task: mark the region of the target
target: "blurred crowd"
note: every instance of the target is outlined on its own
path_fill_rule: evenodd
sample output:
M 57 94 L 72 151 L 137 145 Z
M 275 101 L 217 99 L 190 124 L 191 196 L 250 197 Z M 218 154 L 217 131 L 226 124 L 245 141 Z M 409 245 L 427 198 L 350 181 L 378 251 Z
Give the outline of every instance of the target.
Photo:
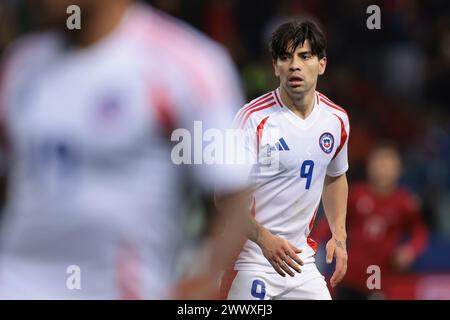
M 351 122 L 351 135 L 349 153 L 350 161 L 349 182 L 356 182 L 365 178 L 365 164 L 370 151 L 379 141 L 388 140 L 394 141 L 399 148 L 404 167 L 401 183 L 421 199 L 423 217 L 430 231 L 430 238 L 450 243 L 450 115 L 449 111 L 450 91 L 447 87 L 450 83 L 450 2 L 442 0 L 401 0 L 387 1 L 348 0 L 332 1 L 299 0 L 153 0 L 148 2 L 160 9 L 184 20 L 207 34 L 228 48 L 241 73 L 242 82 L 249 100 L 275 87 L 278 83 L 274 76 L 267 44 L 270 34 L 280 22 L 294 18 L 310 18 L 321 25 L 328 39 L 328 64 L 326 74 L 319 81 L 319 90 L 348 111 Z M 27 31 L 33 21 L 33 1 L 3 0 L 0 4 L 0 54 L 17 35 Z M 367 6 L 377 4 L 381 9 L 381 29 L 369 30 L 365 24 L 370 14 L 366 13 Z

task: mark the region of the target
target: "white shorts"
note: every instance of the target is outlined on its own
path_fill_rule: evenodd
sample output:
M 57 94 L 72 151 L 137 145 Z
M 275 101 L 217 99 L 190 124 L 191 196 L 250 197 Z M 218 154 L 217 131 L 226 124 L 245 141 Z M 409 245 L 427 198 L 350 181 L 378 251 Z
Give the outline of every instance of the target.
M 275 272 L 271 273 L 260 271 L 233 271 L 224 277 L 224 281 L 228 281 L 230 284 L 222 283 L 222 297 L 231 300 L 273 300 L 277 299 L 292 300 L 332 300 L 325 280 L 314 263 L 303 265 L 301 273 L 295 273 L 294 278 L 287 275 L 284 278 Z

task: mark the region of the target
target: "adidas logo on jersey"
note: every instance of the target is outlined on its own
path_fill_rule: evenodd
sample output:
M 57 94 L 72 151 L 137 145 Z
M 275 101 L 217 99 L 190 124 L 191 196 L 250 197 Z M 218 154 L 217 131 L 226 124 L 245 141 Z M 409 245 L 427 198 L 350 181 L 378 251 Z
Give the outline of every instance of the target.
M 270 156 L 272 151 L 288 151 L 290 150 L 284 138 L 280 138 L 275 144 L 271 145 L 268 144 L 267 147 L 267 156 L 271 157 Z
M 277 141 L 273 147 L 280 151 L 288 151 L 290 150 L 287 144 L 284 139 L 285 138 L 280 138 L 278 142 Z

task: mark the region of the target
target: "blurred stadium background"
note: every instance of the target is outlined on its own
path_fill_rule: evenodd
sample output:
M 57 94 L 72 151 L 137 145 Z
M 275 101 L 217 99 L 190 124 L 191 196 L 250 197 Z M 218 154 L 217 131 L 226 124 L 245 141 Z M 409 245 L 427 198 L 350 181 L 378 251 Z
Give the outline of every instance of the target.
M 409 273 L 399 277 L 386 294 L 387 299 L 428 299 L 439 298 L 450 299 L 450 112 L 450 2 L 443 0 L 391 0 L 379 1 L 351 0 L 327 1 L 305 0 L 155 0 L 146 2 L 193 25 L 227 47 L 238 67 L 248 100 L 278 86 L 273 74 L 267 43 L 271 33 L 278 24 L 287 19 L 301 17 L 313 19 L 321 25 L 328 37 L 328 65 L 326 75 L 319 80 L 319 89 L 348 111 L 352 124 L 349 155 L 350 159 L 349 182 L 354 182 L 364 178 L 364 164 L 369 151 L 378 141 L 387 139 L 395 141 L 399 145 L 405 166 L 402 184 L 418 195 L 422 202 L 424 218 L 430 232 L 430 242 Z M 0 5 L 0 56 L 9 43 L 33 25 L 33 1 L 1 0 Z M 369 30 L 366 26 L 366 7 L 376 3 L 381 9 L 381 30 Z

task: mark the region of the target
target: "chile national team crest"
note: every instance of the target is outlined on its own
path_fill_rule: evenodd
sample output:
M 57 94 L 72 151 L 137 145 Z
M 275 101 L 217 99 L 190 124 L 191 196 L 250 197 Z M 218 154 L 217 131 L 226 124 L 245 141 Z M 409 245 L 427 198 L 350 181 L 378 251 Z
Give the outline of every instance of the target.
M 319 144 L 321 148 L 326 154 L 330 154 L 332 152 L 334 145 L 334 138 L 332 134 L 327 132 L 321 135 L 319 139 Z

